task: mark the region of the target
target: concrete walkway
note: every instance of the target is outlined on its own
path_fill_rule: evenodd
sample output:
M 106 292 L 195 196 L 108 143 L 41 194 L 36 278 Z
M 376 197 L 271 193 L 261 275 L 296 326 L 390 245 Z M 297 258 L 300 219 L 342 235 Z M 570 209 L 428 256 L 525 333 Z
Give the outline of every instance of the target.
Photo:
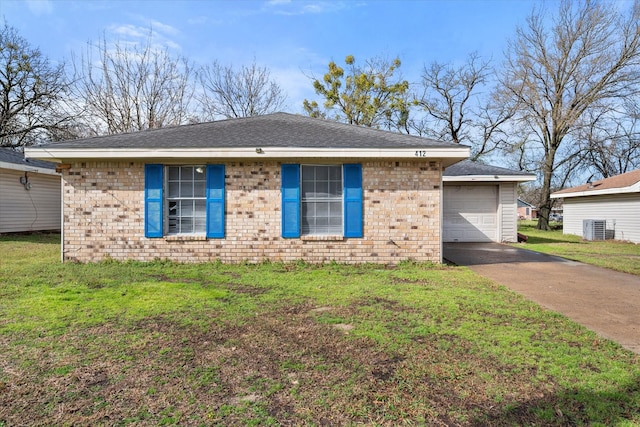
M 640 277 L 593 266 L 498 243 L 444 243 L 444 258 L 454 264 L 466 266 L 478 273 L 521 294 L 544 307 L 560 313 L 594 331 L 602 336 L 617 342 L 626 348 L 640 354 Z

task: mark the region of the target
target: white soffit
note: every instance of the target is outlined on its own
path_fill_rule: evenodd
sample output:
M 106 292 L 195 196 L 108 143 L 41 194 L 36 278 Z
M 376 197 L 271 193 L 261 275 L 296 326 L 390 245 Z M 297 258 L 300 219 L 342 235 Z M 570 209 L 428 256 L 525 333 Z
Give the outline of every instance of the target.
M 26 172 L 43 174 L 59 176 L 60 174 L 53 169 L 39 168 L 35 166 L 4 162 L 0 161 L 0 169 L 7 169 Z
M 503 182 L 515 182 L 513 181 L 524 182 L 534 181 L 537 179 L 535 175 L 464 175 L 460 176 L 443 176 L 443 182 L 458 182 L 469 183 L 476 182 L 480 183 Z
M 204 149 L 200 148 L 184 149 L 57 149 L 53 147 L 29 147 L 24 150 L 27 157 L 51 161 L 84 160 L 82 159 L 109 160 L 142 159 L 146 160 L 197 159 L 207 158 L 260 160 L 267 159 L 330 158 L 343 159 L 357 158 L 376 159 L 403 159 L 430 160 L 441 159 L 446 166 L 469 157 L 470 152 L 468 147 L 442 148 L 431 148 L 375 149 L 298 148 L 292 147 L 220 148 Z
M 550 194 L 552 199 L 580 197 L 603 195 L 615 195 L 619 194 L 640 193 L 640 182 L 633 185 L 626 187 L 611 188 L 600 190 L 595 190 L 575 192 L 563 193 L 560 194 L 556 193 Z

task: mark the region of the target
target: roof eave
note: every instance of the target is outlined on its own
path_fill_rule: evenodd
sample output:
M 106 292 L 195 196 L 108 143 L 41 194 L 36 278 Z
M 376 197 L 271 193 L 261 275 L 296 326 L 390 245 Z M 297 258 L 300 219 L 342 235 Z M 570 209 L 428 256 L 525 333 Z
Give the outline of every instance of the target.
M 552 193 L 550 197 L 553 199 L 568 198 L 581 197 L 603 195 L 629 194 L 632 193 L 640 193 L 640 183 L 637 183 L 631 186 L 618 188 L 612 188 L 600 190 L 593 190 L 573 192 L 563 193 Z
M 75 160 L 119 160 L 132 159 L 159 160 L 198 159 L 207 158 L 257 160 L 330 158 L 343 159 L 395 159 L 442 160 L 444 167 L 469 157 L 470 153 L 469 147 L 460 147 L 422 147 L 400 148 L 306 148 L 302 147 L 208 148 L 188 148 L 154 149 L 146 148 L 130 149 L 99 148 L 93 149 L 79 149 L 48 147 L 29 147 L 25 149 L 25 155 L 30 158 L 60 162 Z
M 534 181 L 537 179 L 535 175 L 464 175 L 462 176 L 443 176 L 443 181 L 446 182 L 515 182 L 527 182 Z
M 59 174 L 53 169 L 44 168 L 26 164 L 19 164 L 0 161 L 0 169 L 6 169 L 19 171 L 24 172 L 36 173 L 59 176 Z

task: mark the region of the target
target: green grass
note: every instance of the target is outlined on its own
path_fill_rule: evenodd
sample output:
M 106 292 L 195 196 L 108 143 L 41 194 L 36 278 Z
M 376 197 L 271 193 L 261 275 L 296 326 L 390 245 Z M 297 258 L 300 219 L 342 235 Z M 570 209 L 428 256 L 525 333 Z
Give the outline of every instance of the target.
M 528 237 L 528 242 L 519 245 L 535 251 L 563 257 L 569 259 L 636 275 L 640 275 L 640 245 L 612 240 L 600 241 L 583 241 L 580 236 L 570 235 L 564 235 L 561 228 L 561 224 L 553 224 L 557 229 L 550 231 L 536 230 L 536 221 L 519 221 L 518 231 Z
M 324 265 L 264 263 L 258 265 L 178 264 L 169 262 L 73 264 L 60 264 L 58 236 L 0 236 L 0 425 L 24 424 L 24 419 L 35 425 L 401 425 L 640 425 L 640 357 L 558 315 L 550 313 L 465 268 L 411 263 L 396 266 L 328 264 Z

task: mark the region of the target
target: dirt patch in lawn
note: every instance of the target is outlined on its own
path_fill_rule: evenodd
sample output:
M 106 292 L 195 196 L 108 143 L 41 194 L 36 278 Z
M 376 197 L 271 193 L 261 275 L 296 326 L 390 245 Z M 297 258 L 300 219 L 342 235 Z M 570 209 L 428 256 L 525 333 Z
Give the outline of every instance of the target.
M 21 360 L 0 357 L 0 424 L 13 425 L 149 425 L 168 424 L 191 425 L 347 425 L 351 424 L 394 425 L 410 420 L 433 425 L 517 425 L 542 423 L 535 413 L 539 408 L 553 408 L 562 404 L 552 381 L 531 381 L 538 373 L 504 365 L 492 358 L 478 353 L 474 345 L 455 336 L 423 335 L 392 351 L 369 337 L 327 322 L 323 316 L 357 319 L 362 307 L 358 304 L 342 308 L 299 304 L 257 316 L 249 321 L 231 322 L 216 321 L 214 311 L 207 327 L 186 325 L 179 316 L 149 318 L 126 327 L 102 326 L 28 343 L 17 337 L 3 339 L 2 345 L 14 347 Z M 545 420 L 546 424 L 564 425 L 572 421 L 556 416 L 555 421 Z M 403 310 L 398 305 L 384 304 L 386 310 Z

